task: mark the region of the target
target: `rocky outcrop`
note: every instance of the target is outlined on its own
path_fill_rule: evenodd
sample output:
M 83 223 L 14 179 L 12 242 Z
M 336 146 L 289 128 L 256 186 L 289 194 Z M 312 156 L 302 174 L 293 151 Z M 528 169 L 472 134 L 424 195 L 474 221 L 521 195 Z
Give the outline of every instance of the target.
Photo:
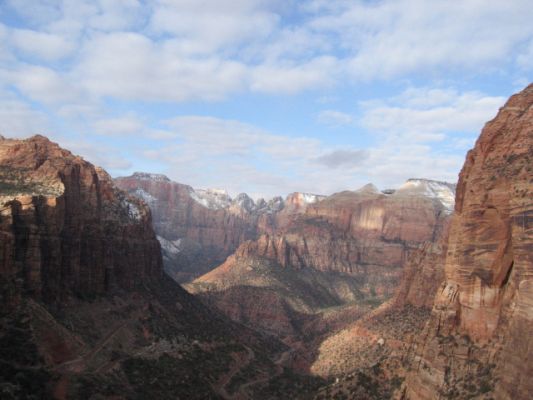
M 103 294 L 113 288 L 131 289 L 161 274 L 162 268 L 159 244 L 152 229 L 150 211 L 144 203 L 115 188 L 111 179 L 106 173 L 41 136 L 35 136 L 26 140 L 0 140 L 0 273 L 5 280 L 17 280 L 32 297 L 50 303 L 59 303 L 72 295 L 89 298 Z
M 404 265 L 400 284 L 392 302 L 391 306 L 396 309 L 401 309 L 408 306 L 431 309 L 433 305 L 435 294 L 444 281 L 444 264 L 446 257 L 448 242 L 448 224 L 445 224 L 439 239 L 435 242 L 427 242 L 419 249 L 412 252 L 410 257 Z
M 431 318 L 419 340 L 417 351 L 411 365 L 413 370 L 408 377 L 405 394 L 407 399 L 468 398 L 529 399 L 533 390 L 533 384 L 530 378 L 533 372 L 533 339 L 530 334 L 533 324 L 533 184 L 533 84 L 520 93 L 511 97 L 495 118 L 485 126 L 473 150 L 468 153 L 458 184 L 455 209 L 450 228 L 447 255 L 445 263 L 445 282 L 437 291 Z

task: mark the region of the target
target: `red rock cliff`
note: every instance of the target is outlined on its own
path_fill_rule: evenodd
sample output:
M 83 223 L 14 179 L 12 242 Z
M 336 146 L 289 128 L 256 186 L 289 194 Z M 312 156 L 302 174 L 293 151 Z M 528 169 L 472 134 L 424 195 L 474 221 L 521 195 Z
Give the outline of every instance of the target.
M 173 182 L 163 175 L 137 173 L 129 177 L 115 179 L 117 186 L 137 197 L 144 199 L 149 205 L 153 214 L 154 228 L 162 244 L 166 271 L 171 276 L 179 282 L 186 282 L 207 272 L 224 261 L 244 241 L 256 238 L 257 232 L 257 218 L 244 207 L 216 207 L 210 207 L 202 204 L 194 198 L 196 192 L 189 186 Z
M 275 216 L 277 228 L 270 234 L 264 234 L 256 241 L 243 243 L 236 253 L 236 257 L 242 259 L 260 257 L 274 261 L 282 267 L 289 267 L 299 269 L 307 267 L 326 272 L 338 272 L 357 276 L 372 283 L 379 293 L 392 295 L 401 274 L 402 267 L 410 252 L 416 249 L 425 242 L 434 242 L 439 235 L 448 214 L 441 203 L 432 198 L 405 191 L 399 191 L 390 197 L 369 188 L 354 192 L 344 192 L 333 195 L 318 202 L 307 205 L 303 213 L 287 213 L 283 210 Z
M 35 298 L 51 303 L 61 302 L 69 296 L 91 297 L 102 294 L 116 287 L 129 289 L 161 274 L 162 266 L 159 244 L 152 229 L 150 211 L 143 202 L 129 196 L 114 186 L 111 179 L 106 173 L 41 136 L 35 136 L 26 140 L 0 140 L 0 275 L 4 281 L 15 281 Z
M 445 394 L 454 398 L 466 398 L 471 395 L 490 396 L 500 399 L 529 399 L 533 390 L 533 338 L 531 334 L 533 324 L 533 84 L 520 93 L 511 97 L 495 118 L 485 126 L 473 150 L 468 153 L 458 184 L 455 211 L 451 224 L 445 268 L 446 281 L 437 293 L 431 318 L 419 342 L 418 354 L 413 364 L 414 372 L 408 377 L 405 397 L 411 399 L 433 399 Z

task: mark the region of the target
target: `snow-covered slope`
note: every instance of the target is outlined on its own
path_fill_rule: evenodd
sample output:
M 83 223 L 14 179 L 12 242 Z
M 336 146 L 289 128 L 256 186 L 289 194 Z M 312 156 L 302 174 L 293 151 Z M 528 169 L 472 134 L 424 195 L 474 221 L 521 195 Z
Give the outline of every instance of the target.
M 441 203 L 449 213 L 453 212 L 455 201 L 455 195 L 456 185 L 450 183 L 425 179 L 408 179 L 399 189 L 395 191 L 393 195 L 423 195 L 440 201 Z
M 289 195 L 284 199 L 280 197 L 275 197 L 267 202 L 263 199 L 260 199 L 256 202 L 245 193 L 241 193 L 233 200 L 226 191 L 222 189 L 191 189 L 189 193 L 192 199 L 203 206 L 207 208 L 215 210 L 224 209 L 235 207 L 242 209 L 250 213 L 256 213 L 260 214 L 277 212 L 281 210 L 287 205 L 294 205 L 303 206 L 316 203 L 327 197 L 309 193 L 296 192 Z
M 200 204 L 207 208 L 216 210 L 226 208 L 230 206 L 232 202 L 232 199 L 226 191 L 222 189 L 191 189 L 190 194 L 191 198 Z

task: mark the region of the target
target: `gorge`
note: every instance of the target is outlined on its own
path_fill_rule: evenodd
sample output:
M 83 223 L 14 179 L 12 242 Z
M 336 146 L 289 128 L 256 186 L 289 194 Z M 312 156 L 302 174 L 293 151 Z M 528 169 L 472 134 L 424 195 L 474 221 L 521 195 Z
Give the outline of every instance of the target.
M 140 173 L 114 179 L 104 171 L 39 135 L 24 140 L 0 138 L 0 294 L 3 306 L 0 316 L 0 391 L 2 398 L 109 399 L 216 399 L 333 399 L 528 399 L 533 389 L 531 351 L 533 308 L 533 84 L 508 99 L 495 118 L 486 124 L 473 149 L 468 154 L 456 185 L 424 179 L 410 179 L 399 188 L 381 192 L 372 184 L 326 196 L 298 192 L 267 201 L 240 194 L 233 199 L 221 190 L 197 190 L 158 174 Z

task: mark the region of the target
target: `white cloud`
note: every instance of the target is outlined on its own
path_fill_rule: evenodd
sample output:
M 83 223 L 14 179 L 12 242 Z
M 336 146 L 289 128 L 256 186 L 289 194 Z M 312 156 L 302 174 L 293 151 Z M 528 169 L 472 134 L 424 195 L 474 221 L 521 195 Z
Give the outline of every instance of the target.
M 446 71 L 460 67 L 472 70 L 481 67 L 487 69 L 503 64 L 513 56 L 513 52 L 520 43 L 533 35 L 533 26 L 530 22 L 533 16 L 533 12 L 529 1 L 523 0 L 504 2 L 493 0 L 481 2 L 477 0 L 454 2 L 429 2 L 421 0 L 405 0 L 401 1 L 385 1 L 377 3 L 344 3 L 342 7 L 333 7 L 330 13 L 316 17 L 310 24 L 315 30 L 332 34 L 339 42 L 339 47 L 344 48 L 349 52 L 350 63 L 346 72 L 356 79 L 382 79 L 412 72 L 422 71 L 432 74 L 435 68 Z
M 361 119 L 361 124 L 370 131 L 381 133 L 400 135 L 405 138 L 421 142 L 444 139 L 446 132 L 476 133 L 479 128 L 485 122 L 494 117 L 498 109 L 503 103 L 505 99 L 501 97 L 493 97 L 474 92 L 459 93 L 452 89 L 410 88 L 400 95 L 387 101 L 375 101 L 362 103 L 364 113 Z
M 101 135 L 105 135 L 128 136 L 142 133 L 145 129 L 143 122 L 133 115 L 125 116 L 113 118 L 102 119 L 96 120 L 93 124 L 94 133 Z
M 50 126 L 48 118 L 44 113 L 35 110 L 28 104 L 17 99 L 12 96 L 4 95 L 0 94 L 0 133 L 6 137 L 27 137 L 39 133 L 43 134 L 47 132 Z
M 349 114 L 335 110 L 324 110 L 319 113 L 317 118 L 318 122 L 327 125 L 333 126 L 348 125 L 353 123 L 353 117 Z
M 132 165 L 131 161 L 125 158 L 116 148 L 99 145 L 91 142 L 85 139 L 68 137 L 63 136 L 58 139 L 59 144 L 63 147 L 68 149 L 75 154 L 81 155 L 88 161 L 95 165 L 111 171 L 117 171 L 130 169 Z
M 32 99 L 45 104 L 56 103 L 65 103 L 76 102 L 84 100 L 81 91 L 73 85 L 69 83 L 67 79 L 53 69 L 45 67 L 25 64 L 20 64 L 6 73 L 7 79 L 19 89 L 23 93 Z
M 533 69 L 533 39 L 531 39 L 528 44 L 524 47 L 523 51 L 518 55 L 517 60 L 518 65 L 525 70 L 529 70 Z
M 250 89 L 257 92 L 276 93 L 283 93 L 287 94 L 296 93 L 311 88 L 329 87 L 335 83 L 334 77 L 337 71 L 337 60 L 333 57 L 324 57 L 315 58 L 306 63 L 286 65 L 260 65 L 253 69 L 251 73 L 251 80 Z
M 111 96 L 119 99 L 181 101 L 191 99 L 205 99 L 210 100 L 221 99 L 229 92 L 233 92 L 242 87 L 242 78 L 245 68 L 237 62 L 223 60 L 213 57 L 198 59 L 185 58 L 163 43 L 157 43 L 140 34 L 132 33 L 115 33 L 95 36 L 82 51 L 81 62 L 73 73 L 85 89 L 96 96 Z
M 150 29 L 155 32 L 170 34 L 180 38 L 186 43 L 190 52 L 207 54 L 228 46 L 233 47 L 248 41 L 267 37 L 275 28 L 280 17 L 269 9 L 268 2 L 261 0 L 209 0 L 200 2 L 188 0 L 161 0 L 156 3 L 150 22 Z
M 8 2 L 8 6 L 28 21 L 32 29 L 13 29 L 5 40 L 25 56 L 32 55 L 45 62 L 35 66 L 52 69 L 80 99 L 89 93 L 96 98 L 110 97 L 119 99 L 180 102 L 192 100 L 222 100 L 230 95 L 247 92 L 277 94 L 295 94 L 306 90 L 328 88 L 362 79 L 381 80 L 416 72 L 431 75 L 438 71 L 452 72 L 460 68 L 475 71 L 498 68 L 511 61 L 527 70 L 531 47 L 523 45 L 533 37 L 532 12 L 528 1 L 518 0 L 511 2 L 469 0 L 458 3 L 408 0 L 373 3 L 336 1 L 308 1 L 302 4 L 260 0 L 210 0 L 201 2 L 189 0 L 156 0 L 146 3 L 135 0 L 51 0 L 30 6 L 26 0 Z M 60 68 L 45 63 L 59 59 L 68 60 Z M 9 51 L 0 47 L 0 57 L 6 58 Z M 0 28 L 0 40 L 4 36 Z
M 63 37 L 58 35 L 23 29 L 15 29 L 12 33 L 12 43 L 16 48 L 27 56 L 34 57 L 48 61 L 54 61 L 68 56 L 74 49 L 74 44 Z

